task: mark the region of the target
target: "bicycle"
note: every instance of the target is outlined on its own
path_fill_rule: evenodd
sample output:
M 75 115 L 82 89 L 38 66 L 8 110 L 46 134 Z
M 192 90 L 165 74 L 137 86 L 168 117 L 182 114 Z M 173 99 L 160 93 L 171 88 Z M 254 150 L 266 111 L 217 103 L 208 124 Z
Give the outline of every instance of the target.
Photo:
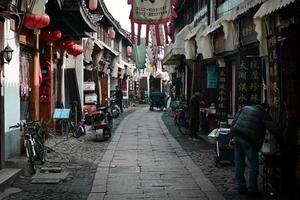
M 45 158 L 48 151 L 48 148 L 43 145 L 42 139 L 39 133 L 41 126 L 40 122 L 38 121 L 33 121 L 31 122 L 23 122 L 16 124 L 18 125 L 11 126 L 8 128 L 20 128 L 20 130 L 23 130 L 24 138 L 24 145 L 26 152 L 26 156 L 28 157 L 28 161 L 30 164 L 30 166 L 32 174 L 36 174 L 36 170 L 35 161 L 40 161 L 41 165 L 45 162 Z
M 178 129 L 181 134 L 188 134 L 189 127 L 189 123 L 187 115 L 187 108 L 186 106 L 182 106 L 182 108 L 179 108 L 175 110 L 175 114 L 174 119 L 175 126 L 178 126 Z

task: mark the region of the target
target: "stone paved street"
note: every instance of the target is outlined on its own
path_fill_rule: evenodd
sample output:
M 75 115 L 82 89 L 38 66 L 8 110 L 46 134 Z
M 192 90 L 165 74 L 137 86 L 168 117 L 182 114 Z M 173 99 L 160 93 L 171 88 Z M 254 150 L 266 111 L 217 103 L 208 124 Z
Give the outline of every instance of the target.
M 174 138 L 169 133 L 161 119 L 162 112 L 156 111 L 149 111 L 147 107 L 135 112 L 125 119 L 120 125 L 101 162 L 99 163 L 92 190 L 88 200 L 105 199 L 103 200 L 122 199 L 164 199 L 168 200 L 201 199 L 199 200 L 211 199 L 222 200 L 223 198 L 212 184 L 204 175 L 200 169 L 196 166 Z
M 3 199 L 6 200 L 86 200 L 91 190 L 94 177 L 97 167 L 97 165 L 100 161 L 110 141 L 96 141 L 94 136 L 89 130 L 87 135 L 77 139 L 69 136 L 68 140 L 63 136 L 56 136 L 48 141 L 47 142 L 47 146 L 51 147 L 55 152 L 48 154 L 49 162 L 44 163 L 43 167 L 59 167 L 66 172 L 70 172 L 67 178 L 58 184 L 31 184 L 32 179 L 31 175 L 26 172 L 15 180 L 11 187 L 14 188 L 20 188 L 22 192 L 11 194 Z M 124 118 L 136 109 L 134 108 L 129 108 L 118 118 L 114 122 L 116 128 Z
M 218 190 L 226 199 L 231 200 L 239 200 L 254 199 L 244 196 L 238 194 L 236 189 L 237 187 L 235 179 L 234 170 L 234 164 L 230 162 L 226 161 L 222 161 L 219 168 L 215 167 L 213 161 L 215 154 L 214 147 L 215 146 L 203 140 L 195 142 L 188 140 L 188 135 L 182 135 L 174 124 L 173 118 L 171 117 L 170 113 L 166 112 L 162 115 L 162 119 L 166 125 L 169 131 L 175 139 L 179 142 L 182 147 L 191 158 L 198 167 L 202 170 L 206 177 L 208 177 Z M 273 199 L 272 197 L 267 196 L 259 198 L 256 197 L 257 200 L 262 199 Z M 261 188 L 261 183 L 262 181 L 260 177 L 259 182 Z
M 30 199 L 59 200 L 86 200 L 137 199 L 152 200 L 157 199 L 166 200 L 203 199 L 220 200 L 224 199 L 237 200 L 244 200 L 251 199 L 237 194 L 232 163 L 222 163 L 221 167 L 217 168 L 213 165 L 214 147 L 203 140 L 197 141 L 190 141 L 187 135 L 182 135 L 174 124 L 173 119 L 168 112 L 154 111 L 149 111 L 148 106 L 140 106 L 128 109 L 116 121 L 112 140 L 106 141 L 96 141 L 91 133 L 77 139 L 71 137 L 67 140 L 61 136 L 57 136 L 48 141 L 48 145 L 56 151 L 48 155 L 49 161 L 42 166 L 59 167 L 64 171 L 69 173 L 66 179 L 58 184 L 31 184 L 32 177 L 26 173 L 18 178 L 9 189 L 17 191 L 9 195 L 4 196 L 3 200 L 25 200 Z M 264 197 L 259 199 L 273 199 Z

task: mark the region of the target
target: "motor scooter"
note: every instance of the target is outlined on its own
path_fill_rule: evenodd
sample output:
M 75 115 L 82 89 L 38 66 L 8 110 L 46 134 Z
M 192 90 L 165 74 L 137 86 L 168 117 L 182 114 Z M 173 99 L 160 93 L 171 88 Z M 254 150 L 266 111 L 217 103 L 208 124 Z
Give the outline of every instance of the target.
M 111 131 L 113 127 L 113 120 L 109 106 L 101 106 L 97 108 L 97 110 L 92 113 L 92 128 L 94 129 L 96 138 L 98 139 L 99 138 L 103 140 L 106 140 L 110 138 L 111 136 Z
M 115 118 L 119 117 L 119 116 L 121 112 L 119 107 L 116 101 L 116 99 L 110 99 L 109 103 L 111 110 L 112 117 Z

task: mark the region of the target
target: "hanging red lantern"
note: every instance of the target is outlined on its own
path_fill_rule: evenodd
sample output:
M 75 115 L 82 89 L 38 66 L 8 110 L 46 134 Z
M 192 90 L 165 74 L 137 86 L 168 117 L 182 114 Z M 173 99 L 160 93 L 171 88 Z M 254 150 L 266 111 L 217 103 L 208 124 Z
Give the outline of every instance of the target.
M 93 11 L 97 9 L 98 0 L 89 0 L 89 9 Z
M 128 57 L 132 56 L 132 47 L 131 46 L 127 46 L 127 55 Z
M 42 15 L 30 14 L 26 14 L 24 18 L 24 26 L 29 29 L 42 28 L 43 28 L 49 25 L 50 21 L 50 17 L 46 14 Z
M 62 34 L 60 30 L 54 30 L 52 31 L 51 32 L 51 40 L 54 41 L 55 41 L 61 38 L 62 36 Z
M 74 41 L 72 39 L 68 39 L 64 41 L 65 45 L 65 48 L 69 49 L 68 48 L 73 46 L 74 45 Z
M 44 30 L 44 29 L 41 31 L 40 38 L 45 41 L 49 41 L 51 38 L 51 31 L 49 30 Z
M 110 27 L 108 30 L 108 37 L 110 40 L 114 40 L 115 38 L 115 32 L 113 28 L 114 27 Z
M 67 49 L 67 53 L 74 56 L 77 56 L 83 53 L 83 47 L 79 45 L 75 44 L 73 45 L 68 47 Z
M 47 41 L 55 41 L 61 38 L 62 34 L 61 31 L 57 30 L 44 30 L 44 28 L 41 32 L 40 36 L 42 40 Z
M 75 51 L 73 55 L 75 56 L 79 55 L 83 53 L 83 47 L 79 45 L 76 44 L 72 47 L 74 47 Z

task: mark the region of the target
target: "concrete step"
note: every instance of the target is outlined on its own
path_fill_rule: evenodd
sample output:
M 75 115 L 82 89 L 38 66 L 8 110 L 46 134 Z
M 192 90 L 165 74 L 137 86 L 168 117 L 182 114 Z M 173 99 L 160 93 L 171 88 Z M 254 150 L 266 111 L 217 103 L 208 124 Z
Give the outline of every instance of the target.
M 5 167 L 8 168 L 26 168 L 28 164 L 28 158 L 26 156 L 22 156 L 20 157 L 16 157 L 10 158 L 5 161 Z
M 10 187 L 10 186 L 16 177 L 20 175 L 22 171 L 22 169 L 18 168 L 5 168 L 0 170 L 0 192 L 4 191 L 6 188 Z

